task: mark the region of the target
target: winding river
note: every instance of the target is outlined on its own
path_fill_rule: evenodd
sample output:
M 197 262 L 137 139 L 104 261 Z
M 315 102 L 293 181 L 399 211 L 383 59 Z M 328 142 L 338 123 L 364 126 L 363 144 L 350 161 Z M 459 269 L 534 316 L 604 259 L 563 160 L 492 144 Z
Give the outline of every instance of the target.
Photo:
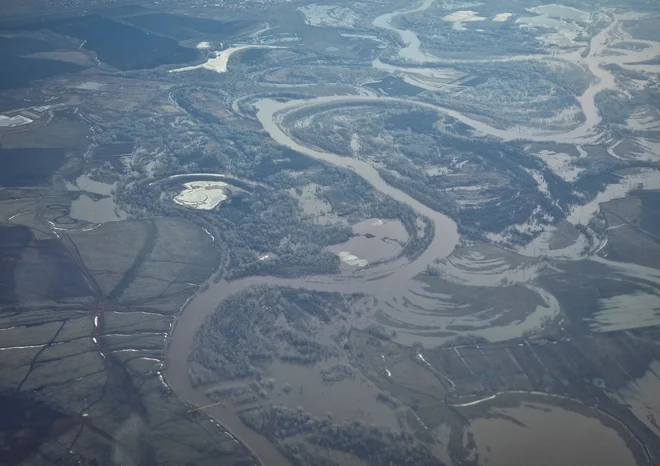
M 471 118 L 457 111 L 423 102 L 404 99 L 363 95 L 353 96 L 330 96 L 301 101 L 278 102 L 264 98 L 256 103 L 258 119 L 273 140 L 284 146 L 318 160 L 353 171 L 378 191 L 408 206 L 434 224 L 434 237 L 425 253 L 411 261 L 403 259 L 358 271 L 350 276 L 323 276 L 288 279 L 269 277 L 250 277 L 229 282 L 211 283 L 208 288 L 195 294 L 184 306 L 168 338 L 165 360 L 165 376 L 168 384 L 178 396 L 196 406 L 206 406 L 210 402 L 201 389 L 193 388 L 188 375 L 188 360 L 198 327 L 226 296 L 253 285 L 262 284 L 298 287 L 319 291 L 334 291 L 342 293 L 362 292 L 378 296 L 379 300 L 400 296 L 408 287 L 408 282 L 421 272 L 436 259 L 444 258 L 453 252 L 459 240 L 456 223 L 448 217 L 431 209 L 400 190 L 386 183 L 375 168 L 366 162 L 307 147 L 292 138 L 280 123 L 286 113 L 305 107 L 333 104 L 376 103 L 402 103 L 424 107 L 446 114 L 459 120 L 486 135 L 505 140 L 520 138 L 537 141 L 582 141 L 597 137 L 594 131 L 600 120 L 594 99 L 597 93 L 615 86 L 613 75 L 601 67 L 605 59 L 601 55 L 610 34 L 618 25 L 617 19 L 592 39 L 590 52 L 584 61 L 598 80 L 578 100 L 585 115 L 585 121 L 580 126 L 561 134 L 552 134 L 535 130 L 502 130 Z M 285 457 L 266 439 L 243 425 L 231 408 L 215 405 L 205 409 L 206 413 L 240 438 L 264 464 L 289 464 Z M 414 9 L 385 14 L 373 20 L 374 26 L 399 34 L 404 44 L 398 55 L 405 61 L 421 63 L 439 61 L 421 52 L 419 39 L 413 31 L 396 29 L 391 23 L 394 17 L 407 13 L 421 12 L 430 7 L 434 0 L 425 0 L 420 6 Z M 562 59 L 578 61 L 580 56 L 567 55 Z M 621 61 L 622 57 L 606 57 L 610 62 Z

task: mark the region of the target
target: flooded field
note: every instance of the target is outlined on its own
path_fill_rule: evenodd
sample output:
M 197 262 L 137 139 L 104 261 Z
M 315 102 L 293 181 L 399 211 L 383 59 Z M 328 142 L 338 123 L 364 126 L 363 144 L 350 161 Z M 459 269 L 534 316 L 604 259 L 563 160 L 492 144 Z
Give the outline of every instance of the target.
M 312 183 L 302 187 L 297 190 L 292 188 L 289 192 L 290 195 L 298 200 L 301 209 L 304 216 L 309 217 L 316 223 L 325 224 L 344 223 L 345 220 L 333 212 L 332 205 L 326 200 L 322 196 L 324 189 L 316 184 Z
M 617 393 L 612 395 L 612 397 L 629 406 L 634 415 L 660 438 L 660 426 L 658 423 L 660 419 L 660 361 L 653 361 L 648 370 L 643 376 L 631 382 L 626 386 L 619 389 Z
M 128 216 L 118 207 L 113 198 L 113 193 L 116 183 L 106 183 L 94 180 L 87 175 L 81 175 L 72 183 L 68 183 L 67 188 L 73 193 L 77 193 L 77 197 L 71 201 L 71 209 L 69 215 L 72 219 L 101 224 L 107 222 L 122 220 Z
M 408 235 L 402 223 L 397 220 L 369 219 L 352 226 L 354 236 L 346 242 L 331 246 L 327 249 L 339 256 L 343 262 L 350 266 L 364 267 L 369 264 L 396 258 L 401 254 L 408 239 Z M 354 257 L 348 258 L 349 255 Z
M 479 465 L 498 466 L 527 466 L 531 463 L 540 466 L 582 466 L 586 465 L 613 466 L 634 466 L 637 462 L 624 441 L 614 430 L 605 426 L 597 419 L 558 407 L 534 403 L 524 403 L 520 406 L 513 408 L 492 408 L 488 410 L 488 417 L 471 422 L 469 429 L 476 443 Z
M 376 96 L 373 90 L 357 89 L 354 95 L 330 95 L 314 98 L 279 99 L 254 97 L 257 120 L 274 141 L 288 149 L 323 162 L 353 171 L 378 191 L 406 205 L 435 226 L 435 236 L 424 254 L 410 261 L 400 255 L 409 235 L 399 221 L 371 219 L 352 225 L 354 235 L 347 241 L 327 248 L 343 262 L 340 275 L 293 278 L 255 277 L 212 283 L 188 302 L 170 336 L 167 357 L 168 382 L 179 395 L 199 405 L 209 402 L 203 387 L 193 386 L 186 375 L 198 325 L 221 303 L 257 284 L 296 288 L 312 297 L 318 292 L 362 293 L 360 304 L 337 320 L 344 327 L 330 338 L 334 352 L 323 363 L 291 364 L 275 333 L 267 356 L 254 356 L 261 376 L 275 379 L 266 400 L 341 423 L 356 419 L 373 424 L 416 429 L 419 436 L 435 436 L 444 419 L 452 418 L 442 436 L 445 444 L 454 442 L 461 423 L 449 414 L 450 408 L 471 410 L 462 448 L 473 449 L 473 458 L 480 466 L 575 465 L 633 466 L 641 453 L 631 451 L 632 437 L 622 438 L 626 426 L 574 400 L 603 401 L 605 388 L 625 385 L 632 378 L 623 370 L 607 373 L 590 357 L 602 351 L 613 359 L 629 357 L 617 339 L 623 330 L 635 331 L 655 323 L 654 284 L 647 294 L 637 291 L 647 270 L 602 259 L 576 261 L 600 251 L 605 240 L 587 229 L 603 202 L 626 195 L 632 186 L 654 187 L 658 177 L 656 171 L 616 173 L 621 177 L 583 205 L 572 208 L 566 221 L 518 252 L 490 245 L 469 243 L 459 249 L 456 223 L 383 179 L 374 160 L 340 156 L 335 149 L 320 150 L 313 140 L 291 135 L 289 124 L 298 125 L 296 111 L 309 115 L 329 108 L 391 104 L 408 105 L 452 117 L 471 128 L 471 135 L 491 136 L 505 143 L 517 139 L 560 142 L 575 146 L 574 155 L 549 149 L 533 155 L 565 183 L 575 183 L 588 168 L 572 159 L 594 155 L 579 145 L 602 140 L 602 117 L 596 105 L 595 95 L 616 88 L 615 76 L 602 66 L 643 57 L 634 46 L 617 55 L 608 54 L 613 33 L 618 35 L 620 18 L 614 16 L 611 24 L 593 36 L 583 54 L 565 50 L 553 58 L 588 69 L 597 76 L 576 99 L 575 115 L 583 114 L 585 119 L 568 128 L 494 126 L 470 114 L 419 100 Z M 428 0 L 415 7 L 378 16 L 372 24 L 401 38 L 397 54 L 371 62 L 372 67 L 420 88 L 435 92 L 464 74 L 447 67 L 451 62 L 425 53 L 415 32 L 396 25 L 398 15 L 423 12 L 435 2 Z M 592 18 L 584 12 L 557 4 L 531 9 L 511 27 L 553 29 L 557 34 L 544 38 L 563 46 L 574 46 Z M 289 190 L 303 216 L 316 223 L 347 222 L 335 216 L 320 187 L 312 183 Z M 213 405 L 207 412 L 225 421 L 252 444 L 266 462 L 282 461 L 280 437 L 274 443 L 240 423 L 235 409 Z M 353 20 L 345 9 L 316 6 L 302 10 L 308 24 L 335 28 Z M 484 403 L 476 396 L 484 394 L 491 401 L 508 388 L 518 402 L 523 394 L 546 392 L 567 403 L 533 401 L 500 405 Z M 467 5 L 443 18 L 461 29 L 465 23 L 490 19 Z M 220 52 L 206 64 L 170 71 L 204 68 L 225 73 L 230 54 L 243 45 Z M 364 154 L 368 145 L 358 133 L 349 140 L 352 154 Z M 541 171 L 530 173 L 548 198 L 552 195 Z M 319 346 L 291 332 L 297 347 Z M 327 322 L 307 334 L 330 336 Z M 491 21 L 508 22 L 512 13 L 499 13 Z M 277 71 L 277 85 L 286 85 L 287 72 Z M 245 408 L 257 412 L 262 400 L 254 399 Z M 542 60 L 537 56 L 517 56 L 506 60 Z M 283 312 L 271 327 L 284 325 Z M 259 413 L 249 419 L 262 427 Z M 411 407 L 404 416 L 396 410 L 402 406 Z M 574 299 L 578 290 L 584 290 L 585 299 Z M 254 331 L 260 338 L 271 329 Z M 621 397 L 635 398 L 629 393 L 619 392 Z M 640 357 L 640 367 L 649 361 Z M 653 381 L 644 386 L 653 391 Z
M 332 358 L 322 364 L 312 367 L 289 364 L 277 361 L 267 367 L 267 373 L 276 379 L 276 393 L 271 399 L 276 403 L 282 403 L 291 408 L 301 405 L 313 415 L 320 418 L 331 416 L 333 420 L 340 422 L 349 422 L 356 420 L 387 427 L 397 427 L 397 418 L 395 412 L 377 401 L 377 397 L 380 391 L 374 384 L 352 368 L 346 359 Z M 348 373 L 334 376 L 330 369 L 338 366 L 346 368 Z M 288 384 L 286 392 L 280 389 Z

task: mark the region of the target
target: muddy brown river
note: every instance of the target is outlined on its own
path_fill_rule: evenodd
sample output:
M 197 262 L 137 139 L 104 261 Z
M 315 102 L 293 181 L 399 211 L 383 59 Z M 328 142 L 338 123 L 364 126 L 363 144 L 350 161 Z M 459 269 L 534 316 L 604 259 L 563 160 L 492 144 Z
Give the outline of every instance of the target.
M 600 91 L 611 88 L 614 82 L 611 74 L 602 68 L 605 59 L 597 56 L 605 49 L 610 32 L 620 26 L 616 18 L 612 24 L 592 39 L 592 47 L 584 62 L 599 79 L 578 99 L 587 120 L 580 126 L 562 134 L 550 134 L 533 131 L 525 135 L 518 130 L 503 130 L 495 128 L 453 110 L 422 102 L 403 99 L 363 95 L 355 96 L 328 96 L 310 100 L 282 102 L 266 99 L 256 102 L 258 120 L 273 140 L 284 146 L 318 160 L 353 171 L 378 191 L 412 208 L 417 214 L 430 220 L 435 228 L 433 239 L 424 254 L 411 261 L 402 258 L 373 267 L 358 270 L 349 275 L 304 277 L 295 279 L 284 279 L 272 277 L 250 277 L 230 282 L 210 283 L 207 289 L 196 294 L 185 305 L 168 338 L 165 361 L 165 376 L 168 384 L 176 394 L 193 405 L 200 407 L 211 403 L 201 390 L 192 387 L 188 374 L 188 360 L 197 330 L 205 318 L 229 295 L 252 285 L 267 284 L 341 293 L 367 293 L 386 301 L 402 295 L 409 289 L 409 282 L 435 260 L 446 257 L 454 251 L 459 239 L 455 222 L 447 216 L 435 211 L 385 182 L 374 167 L 363 161 L 308 147 L 293 139 L 281 124 L 284 114 L 304 107 L 356 103 L 403 103 L 430 108 L 454 117 L 482 133 L 505 140 L 521 137 L 532 140 L 570 141 L 595 137 L 594 128 L 600 121 L 593 97 Z M 250 448 L 263 464 L 285 465 L 289 463 L 278 450 L 262 436 L 245 427 L 231 408 L 216 405 L 203 410 L 211 417 L 222 424 Z M 492 419 L 475 422 L 474 431 L 490 448 L 487 454 L 491 465 L 512 466 L 517 463 L 500 451 L 517 437 L 507 437 L 507 432 L 498 425 L 494 427 Z M 372 24 L 400 34 L 405 44 L 400 53 L 401 58 L 422 62 L 428 57 L 419 50 L 419 40 L 413 32 L 395 29 L 390 23 L 394 17 L 407 11 L 399 11 L 378 17 Z M 537 411 L 509 413 L 534 425 L 528 445 L 536 446 L 535 438 L 550 427 L 534 417 Z M 553 424 L 555 417 L 564 418 L 572 413 L 556 410 L 546 423 Z M 557 444 L 554 440 L 541 447 L 548 455 L 552 454 Z M 612 453 L 611 458 L 624 463 L 599 462 L 598 464 L 626 464 L 627 459 Z M 433 0 L 425 0 L 421 6 L 411 11 L 422 11 L 433 5 Z M 593 427 L 589 422 L 576 419 L 574 424 L 584 423 L 585 432 Z M 565 60 L 578 61 L 579 57 L 566 55 Z M 612 61 L 622 61 L 621 57 L 607 57 Z M 559 461 L 542 464 L 572 464 Z M 596 440 L 585 439 L 587 445 Z

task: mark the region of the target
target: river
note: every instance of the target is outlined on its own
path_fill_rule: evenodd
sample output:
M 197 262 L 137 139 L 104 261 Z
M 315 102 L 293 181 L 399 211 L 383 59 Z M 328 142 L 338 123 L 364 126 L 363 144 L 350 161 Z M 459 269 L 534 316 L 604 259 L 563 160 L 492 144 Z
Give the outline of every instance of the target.
M 394 18 L 402 15 L 416 13 L 424 11 L 431 7 L 435 0 L 424 0 L 420 6 L 413 9 L 393 12 L 382 15 L 374 19 L 372 24 L 376 27 L 392 31 L 400 36 L 404 44 L 399 50 L 399 57 L 404 60 L 416 62 L 427 62 L 430 58 L 420 50 L 421 43 L 416 34 L 412 31 L 399 29 L 391 24 Z
M 318 291 L 333 291 L 343 293 L 371 293 L 385 299 L 398 295 L 411 279 L 423 271 L 434 259 L 447 257 L 454 249 L 459 240 L 456 223 L 448 217 L 429 208 L 405 193 L 387 184 L 380 176 L 375 168 L 365 162 L 308 148 L 299 144 L 288 136 L 277 124 L 277 113 L 280 109 L 280 103 L 270 100 L 264 100 L 259 103 L 258 118 L 273 139 L 282 144 L 315 159 L 354 171 L 378 191 L 406 204 L 433 223 L 435 231 L 432 242 L 424 253 L 411 262 L 404 259 L 362 270 L 348 276 L 324 276 L 293 279 L 284 279 L 272 277 L 250 277 L 229 282 L 224 280 L 210 285 L 207 289 L 193 296 L 184 307 L 169 336 L 165 362 L 167 383 L 180 397 L 196 406 L 202 406 L 210 403 L 202 391 L 192 386 L 188 374 L 188 360 L 197 330 L 203 321 L 217 306 L 228 295 L 257 284 L 297 287 Z M 204 410 L 207 414 L 221 422 L 231 431 L 237 434 L 253 451 L 263 464 L 289 464 L 279 451 L 263 437 L 245 427 L 233 412 L 220 406 L 215 406 Z
M 282 102 L 266 99 L 257 102 L 257 118 L 272 139 L 284 146 L 318 160 L 353 171 L 378 191 L 412 208 L 417 214 L 427 218 L 435 227 L 434 236 L 426 252 L 412 261 L 402 259 L 355 272 L 349 276 L 323 276 L 286 279 L 271 277 L 250 277 L 230 282 L 222 281 L 210 284 L 207 289 L 194 295 L 184 306 L 168 338 L 165 361 L 167 383 L 178 396 L 196 406 L 208 405 L 209 401 L 201 389 L 193 388 L 188 375 L 188 360 L 197 330 L 203 321 L 228 295 L 257 284 L 299 287 L 311 290 L 347 293 L 357 292 L 368 293 L 386 300 L 398 296 L 408 290 L 408 283 L 436 259 L 444 258 L 452 253 L 459 240 L 456 223 L 448 217 L 431 209 L 400 190 L 386 183 L 375 168 L 366 162 L 307 147 L 292 138 L 281 124 L 284 114 L 306 107 L 333 104 L 374 103 L 402 103 L 429 108 L 453 117 L 481 132 L 499 139 L 508 140 L 519 138 L 536 141 L 554 141 L 571 142 L 597 138 L 594 130 L 601 119 L 595 104 L 595 94 L 615 86 L 613 75 L 601 67 L 608 61 L 622 61 L 622 57 L 604 57 L 602 53 L 608 42 L 609 34 L 619 26 L 616 18 L 608 27 L 592 38 L 590 52 L 583 61 L 598 79 L 578 100 L 585 115 L 585 123 L 565 133 L 548 133 L 533 129 L 501 130 L 471 118 L 457 111 L 424 102 L 385 97 L 364 96 L 327 96 L 309 100 Z M 280 452 L 262 436 L 244 426 L 232 409 L 217 405 L 204 409 L 206 413 L 239 437 L 253 452 L 263 464 L 290 464 Z M 373 21 L 374 26 L 400 34 L 404 45 L 399 51 L 399 57 L 406 61 L 419 63 L 439 61 L 421 52 L 419 39 L 413 31 L 398 29 L 390 24 L 395 17 L 404 14 L 424 11 L 433 4 L 433 0 L 426 0 L 415 9 L 394 12 L 380 16 Z M 582 61 L 574 55 L 553 58 L 575 61 Z M 419 68 L 410 68 L 412 74 Z

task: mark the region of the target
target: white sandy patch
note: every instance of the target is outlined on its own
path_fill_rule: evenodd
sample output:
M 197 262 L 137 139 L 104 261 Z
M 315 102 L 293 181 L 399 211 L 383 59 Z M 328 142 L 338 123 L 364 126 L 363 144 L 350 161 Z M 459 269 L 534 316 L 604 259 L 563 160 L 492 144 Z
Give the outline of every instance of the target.
M 233 53 L 246 49 L 255 48 L 264 48 L 268 49 L 279 48 L 284 48 L 278 46 L 256 45 L 240 45 L 238 46 L 231 47 L 220 52 L 215 52 L 215 57 L 208 59 L 204 64 L 190 66 L 169 70 L 169 73 L 189 71 L 197 69 L 205 69 L 219 73 L 223 73 L 227 71 L 227 65 L 230 58 Z
M 542 150 L 537 154 L 537 157 L 544 161 L 550 170 L 551 170 L 558 176 L 568 182 L 574 182 L 585 168 L 579 167 L 573 164 L 575 158 L 565 153 L 559 153 L 546 150 Z
M 478 16 L 478 12 L 470 10 L 459 10 L 452 13 L 443 17 L 443 20 L 449 22 L 466 22 L 483 21 L 487 19 L 486 17 Z
M 200 210 L 212 210 L 223 202 L 228 198 L 225 188 L 229 186 L 227 183 L 216 181 L 197 181 L 184 184 L 185 190 L 173 198 L 174 203 L 190 208 Z
M 202 41 L 204 42 L 199 42 L 196 46 L 197 49 L 202 50 L 210 49 L 212 45 L 211 44 L 211 43 L 207 41 Z
M 528 9 L 528 11 L 547 16 L 552 18 L 574 20 L 572 21 L 590 22 L 590 13 L 572 7 L 555 4 L 551 5 L 542 5 Z
M 368 265 L 368 261 L 364 259 L 361 259 L 357 256 L 347 251 L 342 251 L 337 254 L 341 261 L 351 266 L 364 267 Z
M 462 31 L 467 29 L 463 25 L 464 22 L 468 22 L 483 21 L 487 19 L 486 17 L 478 16 L 478 12 L 470 10 L 460 10 L 452 13 L 443 17 L 443 21 L 452 22 L 452 28 L 455 30 Z
M 508 20 L 514 14 L 510 13 L 499 13 L 501 14 L 497 14 L 492 20 L 492 21 L 497 22 L 504 22 Z

